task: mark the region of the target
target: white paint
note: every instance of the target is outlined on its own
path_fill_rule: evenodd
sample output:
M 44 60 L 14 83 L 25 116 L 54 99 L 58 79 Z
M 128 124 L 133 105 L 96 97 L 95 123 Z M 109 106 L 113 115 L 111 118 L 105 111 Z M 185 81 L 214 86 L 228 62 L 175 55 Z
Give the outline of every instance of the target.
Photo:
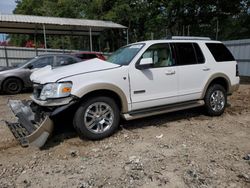
M 71 93 L 76 96 L 81 97 L 86 89 L 92 86 L 100 84 L 106 84 L 114 86 L 120 89 L 125 95 L 128 101 L 129 111 L 142 109 L 174 103 L 201 99 L 202 92 L 210 77 L 216 73 L 222 73 L 229 77 L 231 84 L 234 85 L 239 83 L 239 77 L 236 77 L 236 62 L 216 62 L 206 46 L 205 43 L 211 42 L 215 43 L 217 41 L 206 40 L 156 40 L 152 41 L 146 41 L 137 43 L 138 45 L 145 44 L 128 66 L 121 66 L 97 59 L 95 59 L 75 64 L 54 69 L 45 68 L 35 72 L 31 75 L 31 80 L 38 83 L 45 84 L 50 82 L 63 81 L 71 81 L 73 85 Z M 195 42 L 199 44 L 202 50 L 206 60 L 205 64 L 166 67 L 150 68 L 140 70 L 135 67 L 136 63 L 140 60 L 143 53 L 153 44 L 166 43 L 170 43 L 172 42 Z

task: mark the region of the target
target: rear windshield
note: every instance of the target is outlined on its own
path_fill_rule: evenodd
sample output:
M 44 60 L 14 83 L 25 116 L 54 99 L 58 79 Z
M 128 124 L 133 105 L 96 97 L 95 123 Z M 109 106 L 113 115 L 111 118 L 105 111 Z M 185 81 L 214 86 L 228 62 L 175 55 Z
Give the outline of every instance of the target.
M 231 61 L 235 61 L 234 57 L 233 56 L 230 51 L 226 48 L 224 44 L 220 43 L 206 43 L 207 46 L 214 58 L 217 62 Z

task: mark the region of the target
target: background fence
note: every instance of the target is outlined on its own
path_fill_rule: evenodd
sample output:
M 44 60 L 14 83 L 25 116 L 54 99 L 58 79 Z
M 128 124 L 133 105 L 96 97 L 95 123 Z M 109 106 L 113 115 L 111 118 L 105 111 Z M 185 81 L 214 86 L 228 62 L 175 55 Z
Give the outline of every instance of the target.
M 31 58 L 38 55 L 52 53 L 69 53 L 74 52 L 70 50 L 52 49 L 48 49 L 46 50 L 42 48 L 26 48 L 18 47 L 0 46 L 0 66 L 9 66 L 24 62 Z M 250 76 L 250 39 L 243 39 L 245 40 L 240 40 L 224 41 L 224 43 L 229 49 L 232 53 L 238 62 L 239 64 L 239 74 L 242 76 Z
M 224 43 L 232 53 L 236 59 L 239 65 L 239 74 L 242 76 L 250 76 L 250 39 L 243 39 L 245 40 L 240 40 L 224 41 Z
M 18 64 L 23 62 L 38 55 L 56 53 L 69 53 L 74 52 L 70 50 L 52 49 L 46 49 L 48 50 L 41 48 L 30 48 L 18 47 L 0 46 L 0 66 L 9 66 Z

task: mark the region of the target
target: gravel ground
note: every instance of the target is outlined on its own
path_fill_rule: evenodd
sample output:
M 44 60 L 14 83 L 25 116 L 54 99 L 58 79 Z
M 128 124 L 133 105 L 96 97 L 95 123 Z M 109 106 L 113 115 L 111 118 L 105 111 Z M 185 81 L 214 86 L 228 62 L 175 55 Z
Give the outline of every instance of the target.
M 204 115 L 201 108 L 172 113 L 128 122 L 122 122 L 120 130 L 112 137 L 99 141 L 94 141 L 81 140 L 72 129 L 60 131 L 51 138 L 42 150 L 30 147 L 26 148 L 20 147 L 2 120 L 0 124 L 0 187 L 77 187 L 81 188 L 98 187 L 146 187 L 150 188 L 157 187 L 250 187 L 250 84 L 240 85 L 239 91 L 229 98 L 230 105 L 221 117 L 209 117 Z M 6 105 L 8 98 L 28 99 L 30 94 L 22 94 L 17 96 L 0 96 L 0 119 L 11 120 L 15 119 Z

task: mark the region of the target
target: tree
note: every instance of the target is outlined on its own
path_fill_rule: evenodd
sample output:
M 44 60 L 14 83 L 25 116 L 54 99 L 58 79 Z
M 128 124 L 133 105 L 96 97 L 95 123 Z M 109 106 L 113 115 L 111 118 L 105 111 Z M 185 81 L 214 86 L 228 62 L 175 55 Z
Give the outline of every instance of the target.
M 208 36 L 214 39 L 218 36 L 218 40 L 246 38 L 250 37 L 249 19 L 250 13 L 250 4 L 249 0 L 233 0 L 229 1 L 223 0 L 202 0 L 198 1 L 192 0 L 114 0 L 112 1 L 104 0 L 18 0 L 14 13 L 33 15 L 62 17 L 81 18 L 107 20 L 113 21 L 119 23 L 128 27 L 130 42 L 134 42 L 153 38 L 158 39 L 164 38 L 168 35 L 181 35 Z M 112 51 L 125 44 L 126 38 L 126 33 L 115 30 L 105 31 L 100 38 L 102 49 L 108 48 Z M 79 49 L 84 47 L 84 43 L 79 43 L 79 37 L 63 37 L 66 46 Z M 48 42 L 51 47 L 61 47 L 61 38 L 50 36 Z M 23 40 L 27 40 L 27 37 L 22 39 L 12 36 L 11 41 L 16 44 L 22 44 Z M 81 40 L 87 41 L 82 36 Z M 95 42 L 98 39 L 94 38 Z
M 70 18 L 83 18 L 83 0 L 27 0 L 16 0 L 17 5 L 13 13 L 16 14 L 32 15 L 43 16 L 63 17 Z M 54 37 L 52 36 L 48 36 L 48 41 L 47 46 L 55 48 L 62 48 L 62 46 L 66 47 L 70 49 L 78 49 L 82 48 L 81 44 L 77 42 L 77 45 L 72 45 L 77 41 L 76 37 L 64 36 L 58 36 Z M 11 36 L 10 34 L 11 44 L 18 46 L 24 46 L 27 41 L 34 41 L 34 35 L 22 35 L 16 34 Z M 36 46 L 40 46 L 43 42 L 43 35 L 37 35 L 37 42 Z M 63 42 L 65 44 L 62 44 L 62 40 Z

